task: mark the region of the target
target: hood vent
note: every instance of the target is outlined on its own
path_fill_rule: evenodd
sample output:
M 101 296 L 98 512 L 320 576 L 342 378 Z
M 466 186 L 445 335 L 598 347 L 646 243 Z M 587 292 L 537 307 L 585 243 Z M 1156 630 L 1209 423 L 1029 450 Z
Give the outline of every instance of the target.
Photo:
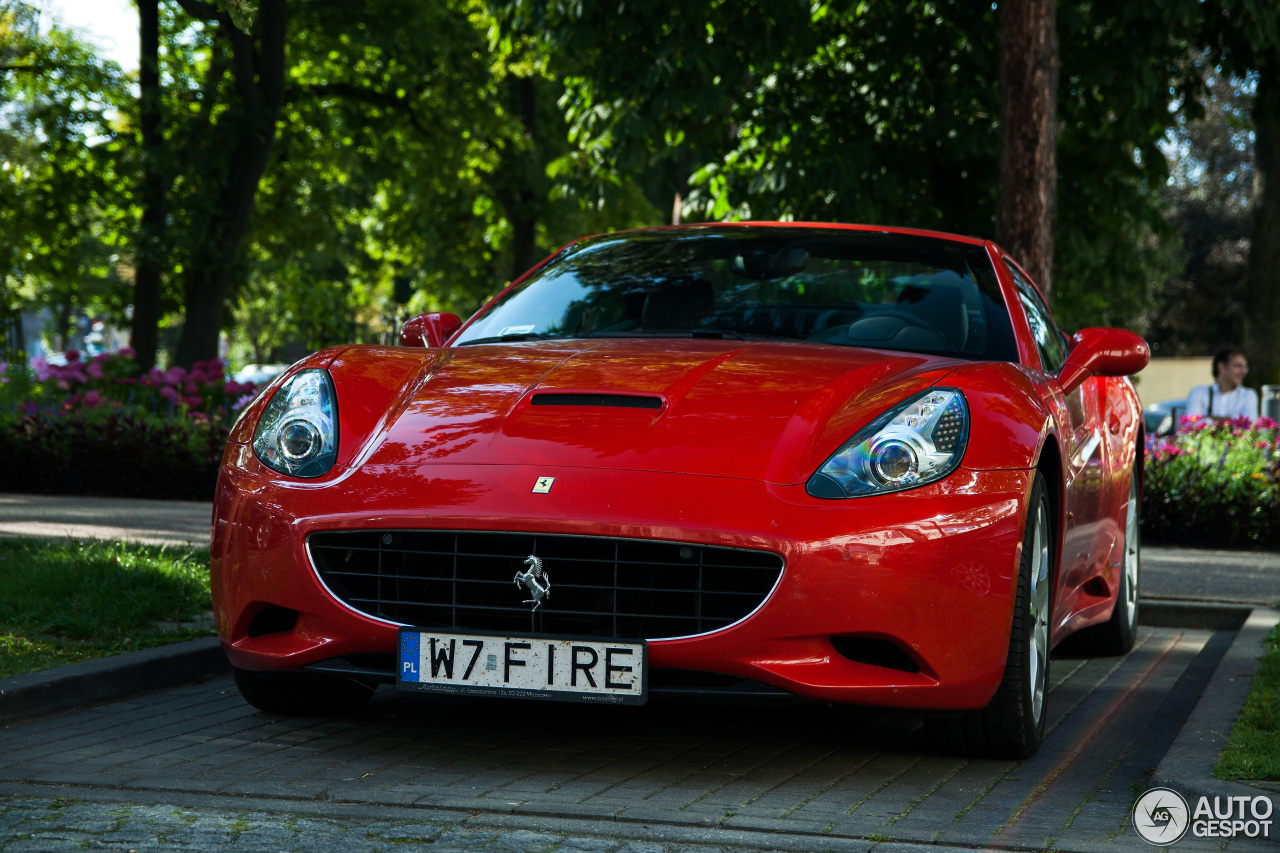
M 661 397 L 591 393 L 541 393 L 533 395 L 531 403 L 536 406 L 577 406 L 620 408 L 661 409 L 663 401 Z

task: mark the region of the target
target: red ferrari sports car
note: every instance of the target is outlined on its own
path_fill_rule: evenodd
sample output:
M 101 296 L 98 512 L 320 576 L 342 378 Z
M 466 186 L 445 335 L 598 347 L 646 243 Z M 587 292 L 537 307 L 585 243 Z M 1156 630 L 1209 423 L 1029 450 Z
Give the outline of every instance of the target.
M 742 223 L 648 229 L 578 239 L 507 288 L 465 323 L 450 314 L 424 314 L 405 325 L 401 347 L 343 346 L 316 353 L 288 369 L 248 408 L 230 436 L 220 474 L 213 522 L 212 581 L 218 631 L 244 698 L 264 711 L 306 713 L 358 708 L 381 683 L 408 691 L 623 704 L 664 696 L 816 700 L 918 709 L 941 745 L 979 755 L 1028 756 L 1043 739 L 1049 651 L 1070 634 L 1084 630 L 1100 652 L 1123 653 L 1133 644 L 1136 623 L 1143 418 L 1129 376 L 1149 361 L 1146 342 L 1126 330 L 1090 328 L 1066 338 L 1025 272 L 992 242 L 914 230 L 826 224 Z

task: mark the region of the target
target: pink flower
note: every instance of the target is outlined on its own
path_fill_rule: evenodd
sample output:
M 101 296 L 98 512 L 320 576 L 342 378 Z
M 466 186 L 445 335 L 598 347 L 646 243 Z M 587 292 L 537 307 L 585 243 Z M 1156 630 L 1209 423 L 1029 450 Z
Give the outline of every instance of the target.
M 44 381 L 50 378 L 52 374 L 51 368 L 46 358 L 42 356 L 37 356 L 31 360 L 30 365 L 34 372 L 38 381 Z
M 104 372 L 101 363 L 96 360 L 88 364 L 87 371 L 88 376 L 97 379 L 104 377 Z
M 130 346 L 120 347 L 117 353 L 118 356 L 125 358 L 134 358 L 136 355 L 136 351 Z
M 76 350 L 67 350 L 65 353 L 65 357 L 68 364 L 75 362 L 80 360 L 81 356 L 80 352 Z
M 236 400 L 232 407 L 233 411 L 238 411 L 246 406 L 256 398 L 256 394 L 252 393 L 248 393 Z
M 199 395 L 199 388 L 195 381 L 189 381 L 185 383 L 183 390 L 186 395 Z
M 163 374 L 163 379 L 167 384 L 174 385 L 179 385 L 186 377 L 186 372 L 181 366 L 174 366 Z
M 178 402 L 179 396 L 178 392 L 173 387 L 165 386 L 160 389 L 159 393 L 161 397 L 174 403 Z
M 101 404 L 103 399 L 100 393 L 96 390 L 91 390 L 84 396 L 84 404 L 90 408 L 95 408 Z
M 195 407 L 202 405 L 203 399 L 197 395 L 183 397 L 183 402 L 189 406 Z

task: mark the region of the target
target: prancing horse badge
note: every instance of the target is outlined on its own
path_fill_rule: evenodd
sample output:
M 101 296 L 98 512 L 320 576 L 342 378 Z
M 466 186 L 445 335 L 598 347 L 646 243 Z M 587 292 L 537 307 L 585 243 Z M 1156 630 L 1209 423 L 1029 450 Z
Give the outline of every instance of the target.
M 549 493 L 555 481 L 555 477 L 538 477 L 531 492 L 535 494 L 545 494 Z

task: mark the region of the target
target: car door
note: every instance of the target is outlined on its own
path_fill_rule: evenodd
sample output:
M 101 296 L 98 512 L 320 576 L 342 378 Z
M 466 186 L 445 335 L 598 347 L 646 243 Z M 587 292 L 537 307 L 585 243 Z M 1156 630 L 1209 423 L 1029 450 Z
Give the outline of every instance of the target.
M 1083 605 L 1091 602 L 1082 600 L 1094 592 L 1107 593 L 1105 585 L 1094 590 L 1089 583 L 1102 574 L 1104 560 L 1110 546 L 1107 527 L 1102 521 L 1108 514 L 1104 485 L 1107 448 L 1100 413 L 1105 402 L 1105 380 L 1093 376 L 1067 394 L 1058 384 L 1057 375 L 1067 355 L 1067 339 L 1057 327 L 1039 292 L 1021 270 L 1006 258 L 1005 262 L 1016 287 L 1019 299 L 1035 340 L 1041 363 L 1040 387 L 1059 424 L 1063 442 L 1064 505 L 1062 515 L 1062 549 L 1053 606 L 1052 632 L 1055 638 L 1074 613 Z

